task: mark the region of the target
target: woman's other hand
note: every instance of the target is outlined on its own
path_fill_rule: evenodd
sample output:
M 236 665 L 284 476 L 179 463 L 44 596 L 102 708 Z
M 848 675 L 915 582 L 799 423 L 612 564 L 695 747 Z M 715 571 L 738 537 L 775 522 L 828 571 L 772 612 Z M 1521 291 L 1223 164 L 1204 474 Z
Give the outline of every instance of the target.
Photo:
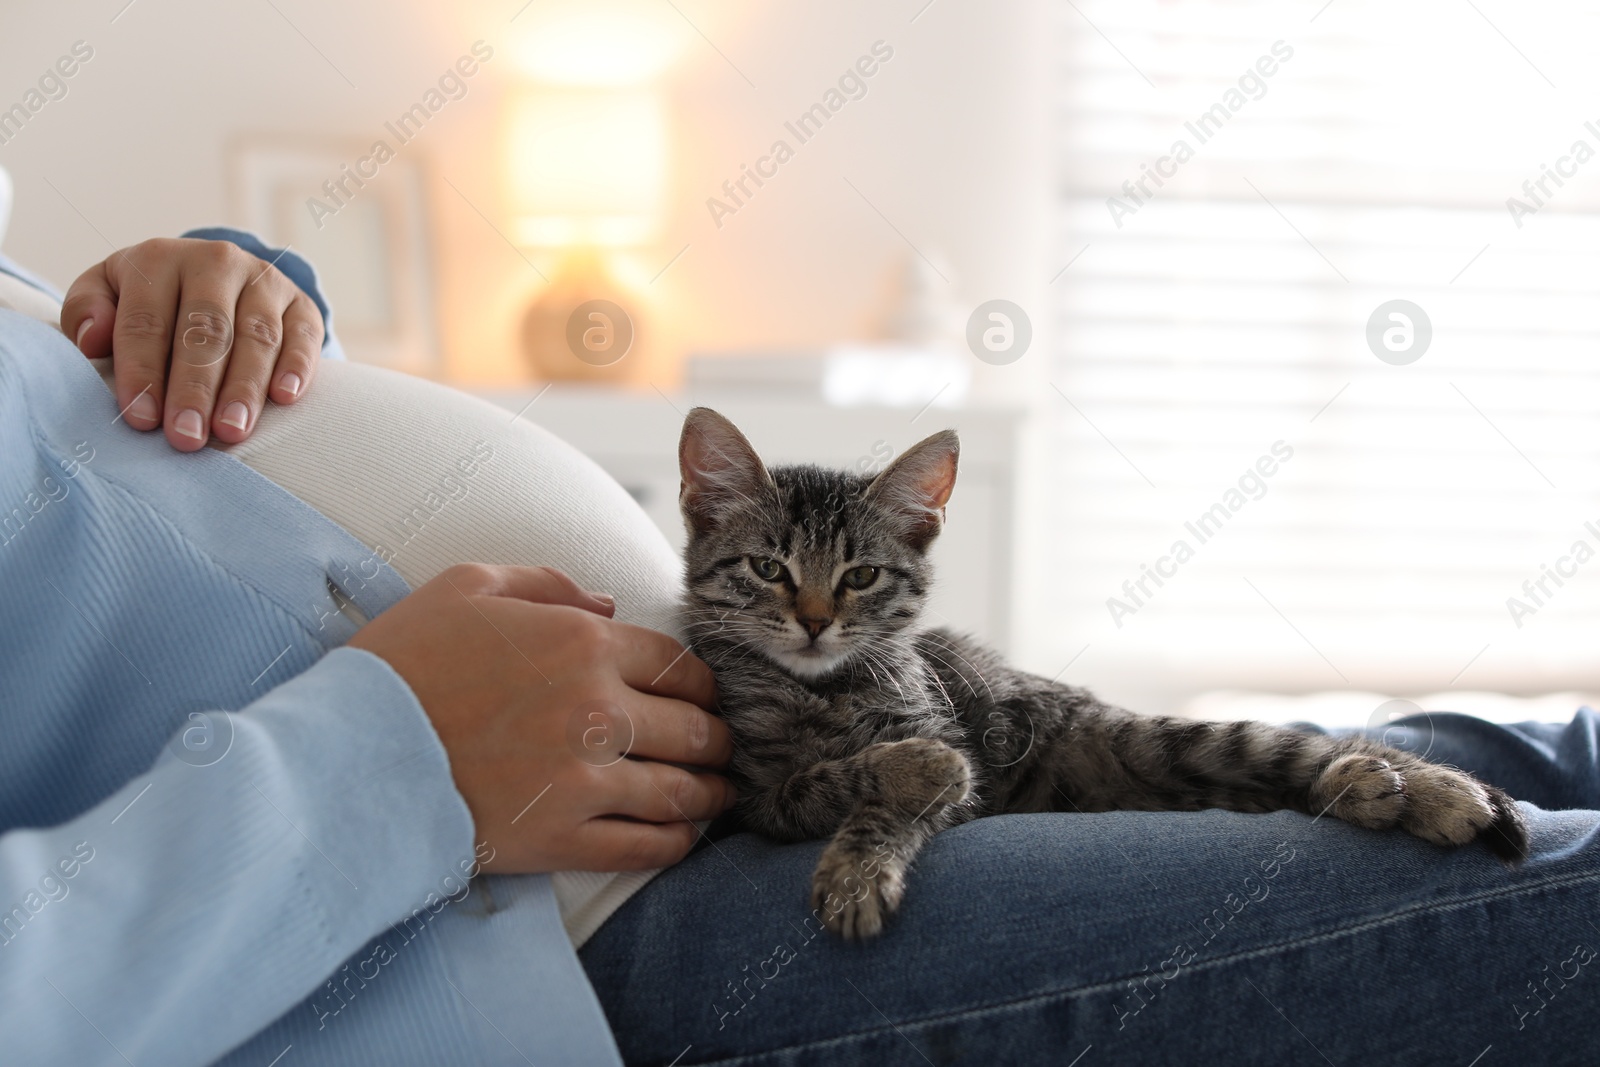
M 168 442 L 181 452 L 201 449 L 211 435 L 232 444 L 249 438 L 267 398 L 288 405 L 303 395 L 317 369 L 323 338 L 323 323 L 316 305 L 275 267 L 229 242 L 193 239 L 152 239 L 117 252 L 79 277 L 68 290 L 61 314 L 61 329 L 89 358 L 113 358 L 117 406 L 130 426 L 144 431 L 163 425 Z
M 715 701 L 711 670 L 667 635 L 610 619 L 613 608 L 555 569 L 468 565 L 451 567 L 364 627 L 349 644 L 381 656 L 405 679 L 427 712 L 448 754 L 452 775 L 474 818 L 477 839 L 495 850 L 485 869 L 502 873 L 643 869 L 667 865 L 685 857 L 699 834 L 692 821 L 713 818 L 734 803 L 734 789 L 723 776 L 705 771 L 727 766 L 732 744 L 724 722 L 703 710 Z

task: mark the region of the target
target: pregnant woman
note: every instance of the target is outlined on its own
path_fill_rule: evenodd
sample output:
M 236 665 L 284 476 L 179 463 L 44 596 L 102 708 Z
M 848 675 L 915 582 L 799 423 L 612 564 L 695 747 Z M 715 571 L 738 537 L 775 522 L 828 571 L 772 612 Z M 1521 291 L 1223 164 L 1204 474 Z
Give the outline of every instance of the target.
M 8 1062 L 49 1064 L 1166 1063 L 1409 1062 L 1592 1063 L 1600 973 L 1597 717 L 1585 709 L 1567 725 L 1503 728 L 1449 714 L 1393 728 L 1386 739 L 1477 774 L 1528 803 L 1532 857 L 1510 873 L 1481 848 L 1447 852 L 1413 839 L 1286 812 L 997 816 L 935 837 L 900 913 L 876 942 L 849 945 L 823 930 L 803 892 L 822 843 L 780 846 L 745 833 L 710 841 L 694 827 L 733 803 L 712 678 L 673 633 L 681 564 L 627 494 L 590 462 L 522 418 L 421 380 L 334 361 L 325 308 L 306 265 L 238 233 L 211 231 L 122 250 L 78 279 L 64 305 L 17 267 L 0 265 L 0 1018 Z

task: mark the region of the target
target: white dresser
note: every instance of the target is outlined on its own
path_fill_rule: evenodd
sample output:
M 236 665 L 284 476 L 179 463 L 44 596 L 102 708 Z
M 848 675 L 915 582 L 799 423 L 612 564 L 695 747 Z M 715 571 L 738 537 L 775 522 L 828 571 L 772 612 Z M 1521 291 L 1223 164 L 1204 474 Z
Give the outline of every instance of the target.
M 735 421 L 769 464 L 808 462 L 873 472 L 920 439 L 944 427 L 959 430 L 962 448 L 958 482 L 947 511 L 947 524 L 933 551 L 938 576 L 931 604 L 934 623 L 967 630 L 1003 651 L 1009 651 L 1014 626 L 1013 581 L 1016 452 L 1023 414 L 1012 409 L 938 408 L 840 407 L 751 390 L 699 391 L 692 397 L 555 383 L 539 396 L 539 390 L 478 391 L 477 395 L 537 423 L 589 455 L 628 490 L 680 551 L 685 539 L 678 510 L 677 444 L 684 412 L 696 404 L 709 405 Z

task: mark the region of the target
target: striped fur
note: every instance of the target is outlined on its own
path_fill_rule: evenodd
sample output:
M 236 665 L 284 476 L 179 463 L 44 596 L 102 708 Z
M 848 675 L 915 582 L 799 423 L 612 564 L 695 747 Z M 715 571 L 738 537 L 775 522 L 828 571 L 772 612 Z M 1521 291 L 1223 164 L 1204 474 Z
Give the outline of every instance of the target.
M 951 430 L 927 438 L 874 478 L 811 466 L 767 468 L 735 426 L 708 408 L 695 408 L 686 419 L 680 450 L 683 511 L 687 527 L 685 622 L 692 650 L 714 668 L 721 711 L 736 741 L 731 774 L 740 792 L 738 815 L 745 826 L 781 840 L 831 838 L 813 877 L 812 902 L 829 926 L 848 937 L 873 937 L 902 899 L 909 867 L 924 842 L 939 830 L 984 815 L 1010 812 L 1221 809 L 1329 814 L 1372 829 L 1400 828 L 1445 847 L 1481 840 L 1507 863 L 1526 855 L 1526 825 L 1510 796 L 1467 775 L 1360 738 L 1331 738 L 1253 722 L 1219 724 L 1138 714 L 1104 704 L 1087 691 L 1014 669 L 969 637 L 919 624 L 933 576 L 925 552 L 937 534 L 955 477 L 959 443 Z M 877 567 L 876 579 L 859 590 L 847 581 L 856 567 Z M 781 564 L 780 579 L 762 577 L 757 560 Z

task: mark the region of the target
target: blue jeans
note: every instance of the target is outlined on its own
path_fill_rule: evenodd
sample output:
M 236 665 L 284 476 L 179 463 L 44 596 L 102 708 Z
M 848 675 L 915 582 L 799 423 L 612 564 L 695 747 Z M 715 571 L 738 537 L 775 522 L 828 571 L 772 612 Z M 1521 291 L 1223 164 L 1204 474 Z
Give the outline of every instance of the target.
M 1534 855 L 1515 872 L 1478 846 L 1447 851 L 1399 832 L 1381 833 L 1289 812 L 1255 815 L 1224 812 L 1012 815 L 980 819 L 938 835 L 917 863 L 904 904 L 879 940 L 856 945 L 820 931 L 807 906 L 810 873 L 823 844 L 779 845 L 747 833 L 724 837 L 658 877 L 603 926 L 579 953 L 629 1064 L 1167 1064 L 1597 1064 L 1600 1049 L 1600 716 L 1583 708 L 1570 724 L 1503 727 L 1453 713 L 1409 718 L 1390 728 L 1387 741 L 1473 772 L 1526 802 Z

